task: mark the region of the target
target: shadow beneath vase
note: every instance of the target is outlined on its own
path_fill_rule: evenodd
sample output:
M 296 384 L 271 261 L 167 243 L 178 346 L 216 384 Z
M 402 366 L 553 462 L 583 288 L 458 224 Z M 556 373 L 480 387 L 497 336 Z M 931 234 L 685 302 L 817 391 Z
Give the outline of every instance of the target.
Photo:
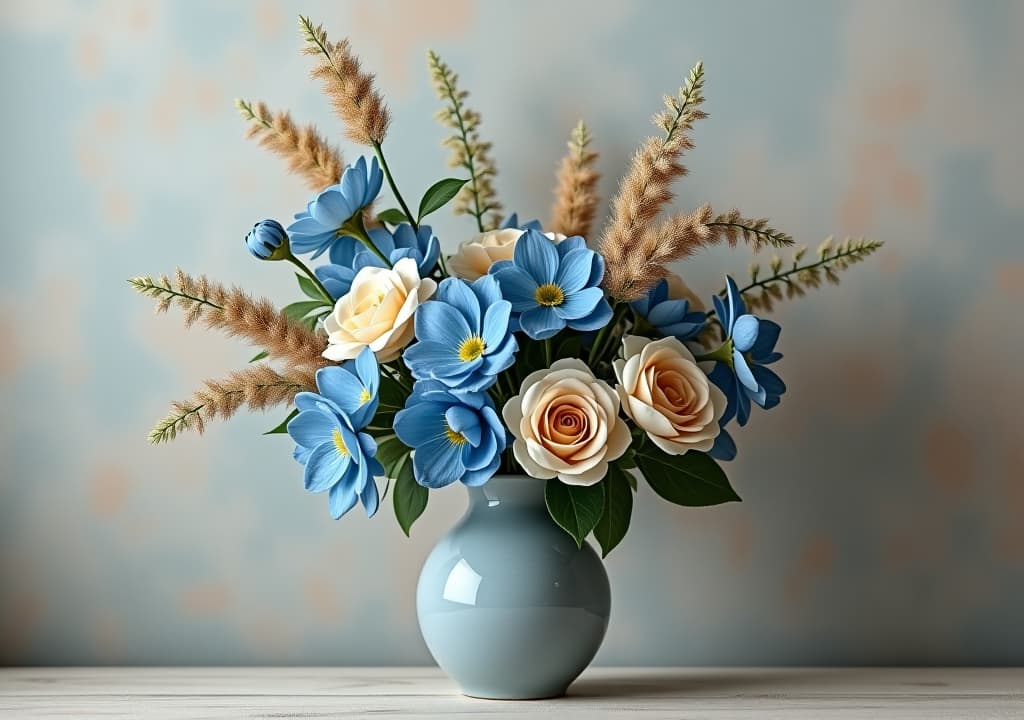
M 770 688 L 773 693 L 785 688 L 801 685 L 805 686 L 827 673 L 827 669 L 723 669 L 719 671 L 693 668 L 695 669 L 635 671 L 614 675 L 605 674 L 594 677 L 583 677 L 574 682 L 567 694 L 568 698 L 702 696 L 728 696 L 757 694 Z

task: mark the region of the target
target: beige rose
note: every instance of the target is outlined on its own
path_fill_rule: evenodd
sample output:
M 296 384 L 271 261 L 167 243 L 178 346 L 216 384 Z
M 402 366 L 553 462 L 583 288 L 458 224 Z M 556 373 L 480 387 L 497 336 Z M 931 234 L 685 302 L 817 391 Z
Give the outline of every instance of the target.
M 403 258 L 390 269 L 367 266 L 360 270 L 353 280 L 350 292 L 337 301 L 333 310 L 323 321 L 329 344 L 323 356 L 336 362 L 354 358 L 368 345 L 376 354 L 378 361 L 385 362 L 395 359 L 412 340 L 414 332 L 414 313 L 418 306 L 430 298 L 436 289 L 436 283 L 430 278 L 420 279 L 415 259 Z
M 550 368 L 532 373 L 524 380 L 519 394 L 508 401 L 503 408 L 503 419 L 515 438 L 513 449 L 516 460 L 530 476 L 542 479 L 558 478 L 568 485 L 594 485 L 606 475 L 608 462 L 620 458 L 631 442 L 629 429 L 619 414 L 619 398 L 608 384 L 595 378 L 585 363 L 578 359 L 567 358 L 556 361 Z
M 471 281 L 475 280 L 487 274 L 492 264 L 501 260 L 512 260 L 516 243 L 524 231 L 512 228 L 486 232 L 460 244 L 458 251 L 448 259 L 447 266 L 452 275 Z M 556 243 L 566 238 L 564 234 L 549 232 L 543 234 Z
M 698 366 L 692 354 L 678 339 L 671 337 L 654 341 L 640 336 L 626 336 L 623 340 L 624 358 L 616 360 L 613 365 L 619 384 L 617 388 L 625 413 L 646 432 L 655 445 L 668 454 L 679 455 L 691 450 L 708 451 L 720 431 L 719 421 L 726 407 L 726 398 Z

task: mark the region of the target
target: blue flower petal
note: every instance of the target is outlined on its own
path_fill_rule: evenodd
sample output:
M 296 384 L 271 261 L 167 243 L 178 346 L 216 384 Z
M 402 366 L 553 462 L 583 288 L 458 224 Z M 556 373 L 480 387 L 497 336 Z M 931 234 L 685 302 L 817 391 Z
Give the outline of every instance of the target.
M 444 413 L 445 406 L 432 402 L 421 402 L 412 405 L 408 405 L 396 414 L 394 425 L 395 433 L 404 444 L 410 447 L 417 448 L 429 442 L 445 435 L 446 425 Z
M 373 517 L 377 511 L 379 506 L 379 496 L 376 483 L 371 476 L 366 483 L 362 491 L 359 495 L 360 500 L 366 511 L 367 517 Z
M 604 291 L 599 287 L 589 287 L 566 295 L 562 304 L 554 307 L 555 312 L 561 319 L 572 320 L 589 316 L 604 298 Z
M 481 335 L 488 352 L 498 347 L 505 338 L 509 337 L 508 325 L 511 314 L 511 305 L 508 301 L 500 300 L 488 306 L 484 316 Z
M 433 341 L 457 349 L 463 341 L 475 333 L 471 330 L 464 317 L 457 309 L 441 301 L 427 301 L 417 308 L 414 321 L 416 337 L 422 341 Z
M 453 405 L 446 410 L 445 415 L 446 423 L 451 430 L 464 436 L 470 445 L 474 447 L 479 446 L 481 439 L 482 429 L 479 416 L 469 408 L 461 405 Z
M 287 423 L 287 431 L 296 444 L 308 448 L 314 448 L 326 442 L 331 441 L 336 424 L 331 418 L 318 410 L 312 409 L 298 412 L 300 413 Z
M 710 456 L 718 460 L 727 461 L 733 460 L 737 454 L 737 447 L 731 435 L 722 427 L 717 437 L 716 435 L 714 444 L 708 452 Z
M 485 309 L 496 303 L 501 302 L 503 298 L 500 286 L 498 280 L 491 275 L 485 275 L 474 281 L 470 286 L 470 288 L 477 298 L 478 302 L 480 308 Z
M 568 325 L 574 329 L 581 331 L 594 331 L 604 327 L 611 319 L 613 312 L 609 304 L 606 300 L 602 299 L 588 316 L 569 321 Z
M 461 448 L 448 440 L 446 436 L 441 437 L 430 441 L 416 448 L 413 458 L 415 478 L 419 484 L 432 489 L 444 487 L 459 480 L 465 470 L 460 460 Z
M 528 230 L 517 240 L 514 252 L 514 262 L 516 266 L 524 270 L 539 284 L 552 283 L 559 267 L 559 260 L 558 253 L 552 241 L 536 230 Z
M 745 387 L 752 392 L 756 392 L 758 388 L 758 384 L 752 373 L 746 360 L 740 352 L 734 350 L 733 355 L 733 359 L 734 371 L 739 382 Z
M 522 331 L 535 340 L 542 340 L 552 337 L 566 326 L 566 322 L 556 313 L 553 307 L 537 306 L 521 314 L 519 320 Z
M 759 323 L 758 318 L 752 315 L 745 314 L 738 317 L 733 326 L 732 333 L 733 345 L 735 349 L 741 352 L 746 352 L 751 349 L 758 336 Z
M 304 470 L 304 487 L 311 492 L 322 492 L 336 484 L 341 477 L 347 465 L 346 459 L 342 457 L 332 441 L 327 441 L 315 447 L 309 457 Z
M 572 236 L 564 239 L 560 242 L 556 243 L 555 247 L 559 255 L 561 262 L 564 262 L 566 255 L 575 250 L 586 248 L 586 243 L 583 237 L 579 236 Z
M 751 356 L 761 363 L 765 361 L 761 359 L 771 355 L 781 332 L 781 327 L 773 321 L 761 319 L 758 332 L 757 339 L 750 348 Z
M 475 334 L 479 332 L 482 320 L 480 303 L 468 284 L 463 280 L 456 278 L 447 278 L 441 282 L 437 294 L 437 300 L 457 310 L 465 320 L 471 334 Z M 464 340 L 467 336 L 460 336 L 459 341 Z
M 560 287 L 567 296 L 578 292 L 588 285 L 592 264 L 597 255 L 588 249 L 583 248 L 570 251 L 562 258 L 553 283 Z
M 759 386 L 764 389 L 768 395 L 780 396 L 786 392 L 786 386 L 784 382 L 776 373 L 769 369 L 756 364 L 751 370 Z
M 534 278 L 523 269 L 513 266 L 506 266 L 493 273 L 500 285 L 502 296 L 511 303 L 513 312 L 521 313 L 537 306 L 536 294 L 539 284 Z
M 357 494 L 351 486 L 351 484 L 343 483 L 339 483 L 332 487 L 329 496 L 329 511 L 333 519 L 339 519 L 355 506 L 358 498 Z

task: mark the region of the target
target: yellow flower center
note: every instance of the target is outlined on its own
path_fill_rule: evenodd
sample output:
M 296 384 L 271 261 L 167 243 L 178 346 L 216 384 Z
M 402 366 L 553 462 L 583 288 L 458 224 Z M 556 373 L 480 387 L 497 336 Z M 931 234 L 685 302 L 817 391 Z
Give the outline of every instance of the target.
M 476 359 L 483 355 L 486 348 L 486 344 L 480 336 L 471 336 L 463 341 L 459 348 L 458 354 L 461 361 L 468 362 Z
M 445 432 L 448 440 L 451 444 L 458 446 L 464 445 L 467 441 L 464 435 L 453 430 L 452 428 L 448 427 Z
M 335 428 L 332 435 L 334 444 L 339 454 L 343 457 L 349 456 L 349 451 L 343 439 L 341 432 L 336 428 Z
M 561 288 L 554 284 L 550 284 L 539 285 L 534 297 L 539 305 L 546 306 L 560 306 L 564 301 L 564 294 Z
M 361 392 L 359 397 L 359 401 L 360 405 L 364 404 L 370 401 L 370 399 L 373 397 L 368 389 L 364 387 Z

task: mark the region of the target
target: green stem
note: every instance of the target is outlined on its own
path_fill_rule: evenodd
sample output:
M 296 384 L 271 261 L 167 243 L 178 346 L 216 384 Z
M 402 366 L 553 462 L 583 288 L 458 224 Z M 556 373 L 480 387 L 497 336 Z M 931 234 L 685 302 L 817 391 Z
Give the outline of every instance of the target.
M 389 268 L 393 267 L 391 262 L 373 242 L 365 229 L 361 213 L 357 213 L 352 217 L 339 229 L 339 234 L 347 234 L 357 239 Z
M 553 361 L 552 354 L 553 356 L 551 339 L 549 338 L 543 341 L 544 352 L 545 354 L 546 367 L 550 368 Z
M 375 141 L 373 145 L 376 155 L 392 192 L 409 221 L 414 231 L 418 231 L 418 223 L 399 191 L 395 181 L 385 158 L 381 144 Z
M 329 302 L 333 305 L 334 300 L 320 280 L 316 277 L 315 273 L 290 252 L 286 259 L 301 270 L 314 284 L 325 300 Z
M 732 360 L 733 344 L 731 339 L 727 339 L 725 343 L 715 350 L 710 352 L 695 356 L 695 361 L 700 362 L 708 361 L 723 362 L 732 368 Z
M 466 167 L 470 174 L 471 183 L 470 190 L 473 197 L 475 212 L 471 212 L 476 219 L 479 232 L 483 233 L 485 229 L 482 219 L 487 209 L 481 209 L 477 177 L 474 164 L 474 154 L 471 150 L 468 138 L 468 134 L 462 114 L 461 103 L 457 98 L 455 90 L 449 79 L 448 73 L 441 73 L 448 97 L 452 104 L 453 111 L 458 125 L 460 135 L 466 154 Z
M 588 365 L 593 367 L 598 359 L 603 355 L 607 341 L 609 335 L 622 319 L 628 308 L 628 304 L 616 301 L 612 317 L 608 324 L 601 328 L 591 348 L 588 358 Z
M 858 255 L 864 252 L 864 248 L 856 248 L 852 247 L 844 252 L 840 252 L 830 256 L 824 257 L 815 262 L 800 266 L 795 264 L 790 270 L 775 274 L 762 280 L 752 282 L 738 291 L 741 296 L 755 289 L 769 285 L 776 282 L 787 282 L 789 277 L 800 272 L 812 269 L 833 263 L 837 260 Z M 716 314 L 713 308 L 708 311 L 707 315 L 708 319 Z M 723 289 L 717 294 L 724 298 L 727 294 L 727 289 Z

